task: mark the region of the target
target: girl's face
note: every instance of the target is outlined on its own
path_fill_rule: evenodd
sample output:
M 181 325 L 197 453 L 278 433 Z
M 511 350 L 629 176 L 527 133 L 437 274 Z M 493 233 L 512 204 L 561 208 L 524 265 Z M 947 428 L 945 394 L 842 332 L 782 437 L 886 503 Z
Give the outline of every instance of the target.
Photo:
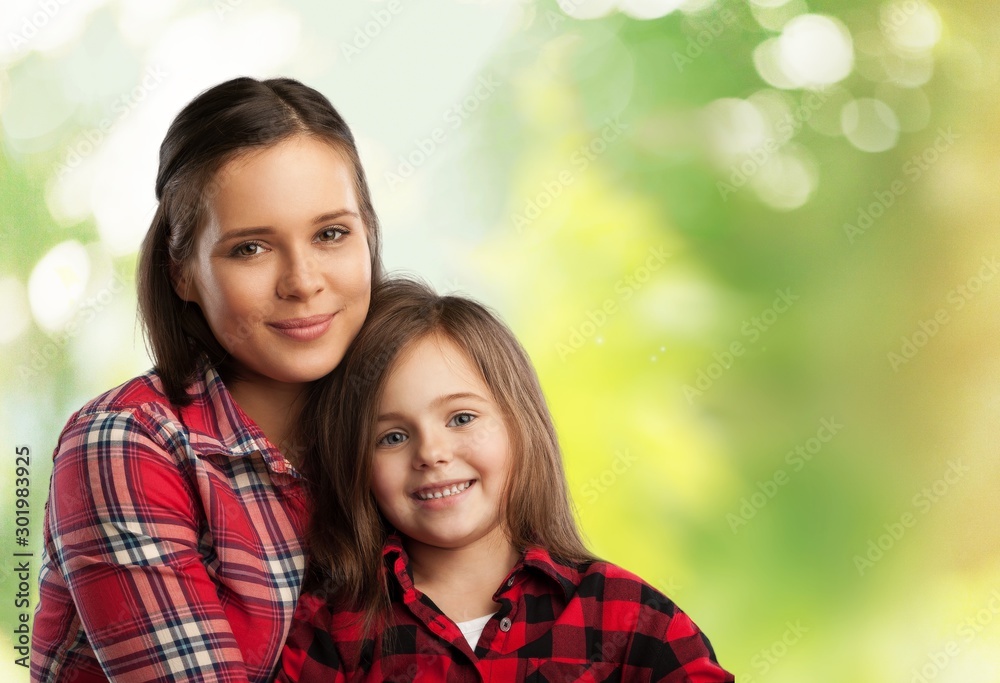
M 510 446 L 505 423 L 493 395 L 465 353 L 443 335 L 432 334 L 415 342 L 398 358 L 389 375 L 379 407 L 372 490 L 380 511 L 409 542 L 437 548 L 460 549 L 484 540 L 505 542 L 499 514 L 502 492 L 510 461 Z
M 180 268 L 176 281 L 177 292 L 183 299 L 199 305 L 215 337 L 237 362 L 242 380 L 256 384 L 274 382 L 298 384 L 314 381 L 335 368 L 366 317 L 370 297 L 371 265 L 368 245 L 355 194 L 350 163 L 328 144 L 309 136 L 296 136 L 229 161 L 216 175 L 217 194 L 210 202 L 206 224 L 200 228 L 192 257 Z

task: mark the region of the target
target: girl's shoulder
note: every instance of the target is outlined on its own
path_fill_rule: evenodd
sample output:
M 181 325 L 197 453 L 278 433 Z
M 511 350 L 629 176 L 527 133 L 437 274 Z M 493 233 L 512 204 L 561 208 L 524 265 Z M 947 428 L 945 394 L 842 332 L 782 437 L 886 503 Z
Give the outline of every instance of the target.
M 594 623 L 602 623 L 608 613 L 614 613 L 616 621 L 624 631 L 664 632 L 674 619 L 683 614 L 674 601 L 656 587 L 636 574 L 616 564 L 599 559 L 590 561 L 566 565 L 561 573 L 574 584 L 571 593 L 567 589 L 567 600 L 574 603 L 584 619 Z M 571 587 L 565 582 L 564 590 Z
M 636 574 L 616 564 L 600 559 L 584 561 L 566 561 L 553 556 L 542 548 L 532 547 L 525 553 L 525 564 L 541 570 L 560 585 L 568 600 L 581 600 L 583 609 L 602 611 L 610 604 L 627 604 L 638 607 L 637 613 L 660 614 L 668 619 L 680 611 L 674 602 L 656 587 Z
M 637 600 L 648 608 L 671 615 L 678 610 L 672 600 L 660 590 L 638 575 L 618 565 L 601 560 L 583 564 L 581 578 L 581 589 L 585 586 L 598 585 L 606 599 L 616 600 L 620 599 Z

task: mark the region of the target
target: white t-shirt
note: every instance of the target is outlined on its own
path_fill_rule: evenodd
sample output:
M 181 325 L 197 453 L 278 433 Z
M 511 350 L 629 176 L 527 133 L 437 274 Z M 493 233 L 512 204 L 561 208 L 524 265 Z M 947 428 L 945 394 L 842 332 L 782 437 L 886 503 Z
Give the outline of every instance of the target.
M 473 650 L 475 650 L 485 626 L 494 615 L 489 613 L 488 615 L 470 620 L 456 623 Z

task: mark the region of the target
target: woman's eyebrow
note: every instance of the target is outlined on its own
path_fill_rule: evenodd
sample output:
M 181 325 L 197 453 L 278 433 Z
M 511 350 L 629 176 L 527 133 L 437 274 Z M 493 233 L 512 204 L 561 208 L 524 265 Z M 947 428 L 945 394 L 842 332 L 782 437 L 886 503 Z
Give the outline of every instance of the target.
M 264 235 L 268 235 L 274 233 L 274 229 L 269 226 L 258 226 L 254 227 L 241 228 L 228 231 L 222 234 L 217 241 L 217 244 L 230 241 L 236 239 Z
M 275 232 L 273 226 L 257 226 L 234 229 L 227 231 L 221 235 L 217 243 L 226 242 L 235 239 L 265 235 L 271 234 Z M 354 211 L 346 209 L 342 209 L 334 211 L 327 212 L 320 215 L 313 219 L 313 224 L 317 225 L 328 221 L 335 220 L 344 216 L 349 216 L 360 219 L 360 215 Z
M 360 215 L 354 211 L 346 209 L 342 209 L 322 214 L 314 219 L 313 223 L 317 224 L 336 219 L 346 215 L 349 216 L 360 219 Z

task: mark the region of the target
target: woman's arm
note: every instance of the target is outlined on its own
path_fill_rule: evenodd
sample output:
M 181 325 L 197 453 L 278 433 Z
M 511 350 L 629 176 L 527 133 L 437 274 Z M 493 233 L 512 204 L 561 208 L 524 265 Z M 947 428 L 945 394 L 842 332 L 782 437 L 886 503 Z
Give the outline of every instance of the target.
M 70 593 L 89 645 L 107 676 L 118 683 L 190 680 L 242 683 L 248 680 L 242 655 L 199 550 L 205 523 L 200 500 L 165 445 L 180 435 L 157 433 L 157 422 L 139 413 L 117 412 L 82 416 L 64 431 L 54 463 L 47 517 L 51 563 Z M 38 681 L 71 680 L 72 673 L 61 669 L 58 653 L 39 653 L 36 646 L 31 670 Z M 43 602 L 39 616 L 47 609 Z

